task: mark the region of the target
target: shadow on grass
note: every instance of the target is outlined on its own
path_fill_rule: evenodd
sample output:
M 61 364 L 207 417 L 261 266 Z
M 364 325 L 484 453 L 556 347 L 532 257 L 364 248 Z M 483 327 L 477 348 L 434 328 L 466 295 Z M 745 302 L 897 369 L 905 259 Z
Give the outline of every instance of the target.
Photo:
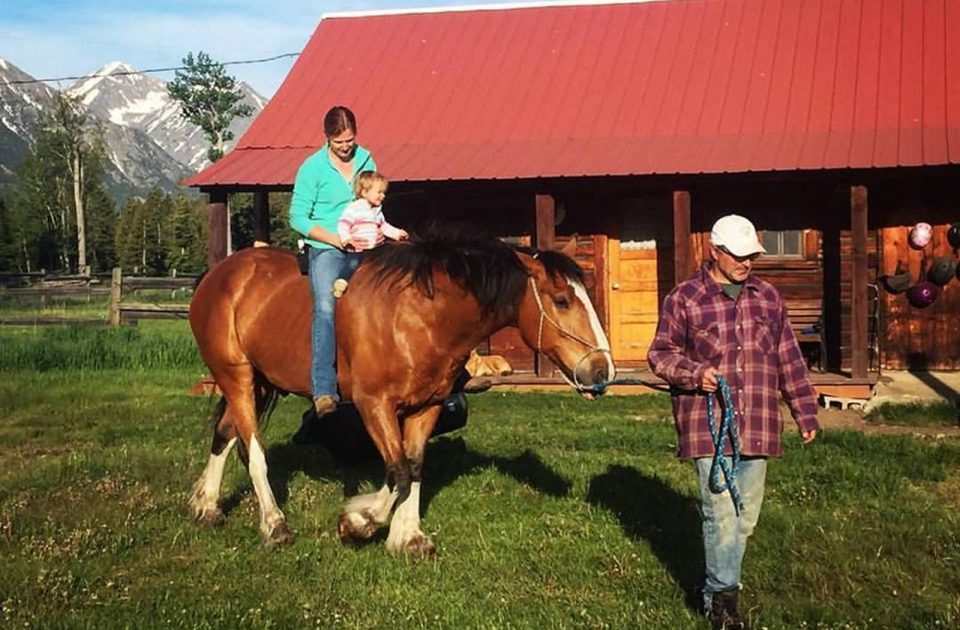
M 696 500 L 679 493 L 659 478 L 642 474 L 633 468 L 612 464 L 604 473 L 593 478 L 590 482 L 586 500 L 592 505 L 609 510 L 617 516 L 625 533 L 635 540 L 644 540 L 685 594 L 686 604 L 695 611 L 698 606 L 696 591 L 701 586 L 704 563 L 699 513 Z
M 430 503 L 440 490 L 453 483 L 460 477 L 490 466 L 541 493 L 556 497 L 566 496 L 572 487 L 571 483 L 543 463 L 537 455 L 528 450 L 512 457 L 491 456 L 479 453 L 468 448 L 462 437 L 444 437 L 432 439 L 428 444 L 424 464 L 420 512 L 425 516 Z M 320 445 L 295 445 L 291 443 L 280 443 L 267 448 L 268 478 L 278 504 L 282 509 L 289 497 L 289 484 L 296 474 L 300 473 L 317 482 L 343 482 L 344 498 L 357 494 L 364 481 L 372 481 L 378 486 L 383 481 L 384 470 L 382 462 L 375 451 L 361 451 L 352 453 L 350 457 L 337 456 Z M 226 516 L 253 491 L 249 481 L 221 499 L 221 509 Z

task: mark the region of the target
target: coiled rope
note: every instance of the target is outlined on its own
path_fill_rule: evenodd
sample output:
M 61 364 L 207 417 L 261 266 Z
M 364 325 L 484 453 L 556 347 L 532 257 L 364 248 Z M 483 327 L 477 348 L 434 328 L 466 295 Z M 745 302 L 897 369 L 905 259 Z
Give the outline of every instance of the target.
M 709 477 L 709 489 L 716 494 L 729 490 L 738 517 L 744 508 L 740 493 L 735 482 L 735 478 L 739 468 L 740 458 L 740 444 L 737 424 L 729 386 L 727 379 L 721 375 L 717 375 L 718 388 L 721 395 L 721 407 L 724 415 L 718 432 L 714 417 L 714 407 L 715 393 L 708 393 L 707 400 L 707 421 L 715 449 Z M 725 443 L 729 435 L 732 453 L 732 467 L 724 455 Z M 721 483 L 720 474 L 722 470 L 725 480 Z

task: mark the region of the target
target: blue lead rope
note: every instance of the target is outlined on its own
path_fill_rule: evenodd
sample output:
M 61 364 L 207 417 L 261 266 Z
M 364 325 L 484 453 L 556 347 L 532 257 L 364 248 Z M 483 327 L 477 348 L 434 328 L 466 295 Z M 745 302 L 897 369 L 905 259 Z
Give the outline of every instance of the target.
M 740 494 L 735 482 L 740 460 L 740 445 L 738 431 L 738 424 L 736 420 L 729 385 L 725 377 L 718 375 L 717 380 L 722 399 L 723 419 L 718 433 L 714 418 L 714 404 L 715 394 L 709 393 L 707 397 L 707 421 L 715 448 L 710 472 L 709 483 L 710 490 L 714 493 L 719 494 L 729 489 L 734 506 L 738 517 L 744 508 Z M 732 468 L 724 455 L 725 441 L 729 434 L 732 451 Z M 722 469 L 725 481 L 721 483 L 720 475 Z

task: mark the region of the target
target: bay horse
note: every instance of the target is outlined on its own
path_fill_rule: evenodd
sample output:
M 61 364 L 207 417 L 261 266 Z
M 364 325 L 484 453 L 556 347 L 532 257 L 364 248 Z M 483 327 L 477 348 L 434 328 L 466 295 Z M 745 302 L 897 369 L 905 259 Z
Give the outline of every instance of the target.
M 583 272 L 573 259 L 561 252 L 517 249 L 496 239 L 459 237 L 436 238 L 382 246 L 368 253 L 336 305 L 338 379 L 342 400 L 352 400 L 385 464 L 386 478 L 379 491 L 350 498 L 342 508 L 337 531 L 344 542 L 368 539 L 393 516 L 386 543 L 388 551 L 418 557 L 434 555 L 436 546 L 420 528 L 420 489 L 426 443 L 441 412 L 441 405 L 475 347 L 494 332 L 510 325 L 518 327 L 524 343 L 552 360 L 568 383 L 588 398 L 598 395 L 615 374 L 609 344 L 583 284 Z M 268 547 L 294 538 L 271 490 L 258 420 L 268 414 L 278 394 L 291 393 L 310 398 L 311 321 L 312 299 L 307 278 L 300 274 L 294 254 L 275 248 L 251 248 L 237 252 L 212 268 L 198 285 L 190 305 L 189 320 L 202 357 L 223 394 L 219 404 L 209 460 L 190 497 L 189 506 L 196 521 L 216 525 L 224 519 L 218 501 L 226 457 L 238 440 L 259 504 L 261 536 Z

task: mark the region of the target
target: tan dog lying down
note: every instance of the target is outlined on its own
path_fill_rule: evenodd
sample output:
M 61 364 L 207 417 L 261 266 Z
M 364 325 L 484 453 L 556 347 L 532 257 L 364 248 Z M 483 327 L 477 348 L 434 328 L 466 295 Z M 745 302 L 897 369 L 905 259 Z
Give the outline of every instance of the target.
M 480 355 L 475 348 L 471 353 L 467 362 L 465 368 L 471 377 L 490 376 L 499 376 L 512 374 L 513 370 L 509 363 L 501 355 Z

